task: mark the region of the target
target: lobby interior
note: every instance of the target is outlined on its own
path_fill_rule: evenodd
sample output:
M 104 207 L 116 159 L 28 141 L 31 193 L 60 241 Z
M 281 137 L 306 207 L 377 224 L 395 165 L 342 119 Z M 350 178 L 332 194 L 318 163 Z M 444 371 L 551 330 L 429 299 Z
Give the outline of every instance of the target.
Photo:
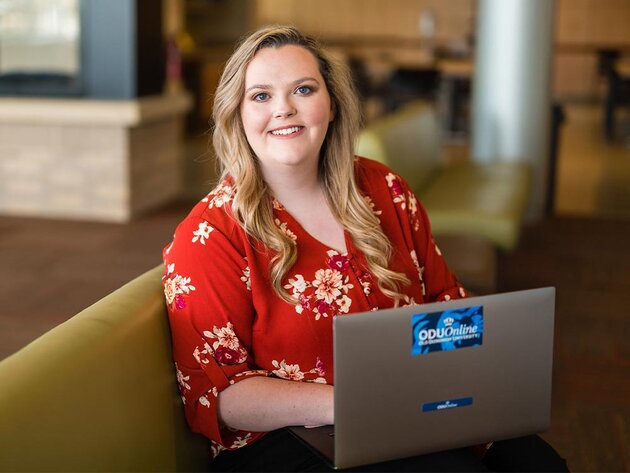
M 392 78 L 390 51 L 407 51 L 425 43 L 419 36 L 419 20 L 428 10 L 433 22 L 432 51 L 449 50 L 461 60 L 472 54 L 477 0 L 396 0 L 390 3 L 371 0 L 332 1 L 252 0 L 225 1 L 163 0 L 164 31 L 173 38 L 181 56 L 180 68 L 166 78 L 168 93 L 188 98 L 173 102 L 183 123 L 179 124 L 178 173 L 164 176 L 159 168 L 145 171 L 151 175 L 150 186 L 168 186 L 169 179 L 180 179 L 161 201 L 145 199 L 127 214 L 69 215 L 22 214 L 14 209 L 0 213 L 0 258 L 6 271 L 0 289 L 0 359 L 7 357 L 39 336 L 160 262 L 162 248 L 169 242 L 175 227 L 196 201 L 211 191 L 216 172 L 208 134 L 212 92 L 223 62 L 239 36 L 257 26 L 268 23 L 292 23 L 315 35 L 342 55 L 359 44 L 374 50 L 387 43 L 387 52 L 371 51 L 364 70 L 374 83 L 365 101 L 366 124 L 409 100 L 423 99 L 435 105 L 444 127 L 443 158 L 451 163 L 471 159 L 470 82 L 464 85 L 459 109 L 445 107 L 443 75 L 429 75 L 425 85 L 393 95 L 381 86 Z M 524 224 L 518 246 L 513 251 L 497 253 L 496 290 L 500 292 L 554 285 L 557 290 L 552 426 L 543 436 L 566 457 L 572 471 L 630 471 L 630 253 L 627 248 L 630 237 L 630 89 L 620 102 L 612 132 L 604 125 L 609 79 L 600 71 L 600 49 L 618 48 L 620 64 L 630 60 L 630 4 L 623 0 L 557 0 L 551 98 L 563 113 L 557 124 L 558 147 L 553 160 L 554 177 L 545 214 Z M 0 125 L 8 113 L 0 111 Z M 450 113 L 458 113 L 455 126 Z

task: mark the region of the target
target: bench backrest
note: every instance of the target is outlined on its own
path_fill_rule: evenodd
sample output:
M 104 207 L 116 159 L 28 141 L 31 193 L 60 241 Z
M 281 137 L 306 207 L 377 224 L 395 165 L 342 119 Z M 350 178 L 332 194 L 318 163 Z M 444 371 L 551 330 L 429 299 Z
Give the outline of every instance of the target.
M 162 270 L 161 266 L 144 274 L 52 330 L 15 354 L 0 362 L 0 471 L 190 471 L 207 469 L 209 462 L 209 449 L 206 441 L 188 430 L 176 384 L 170 349 L 171 341 L 161 281 Z
M 360 133 L 356 149 L 356 154 L 382 162 L 405 178 L 415 192 L 420 193 L 432 179 L 439 170 L 442 164 L 441 148 L 441 132 L 436 112 L 433 106 L 425 102 L 415 102 L 397 111 L 379 118 L 367 125 Z

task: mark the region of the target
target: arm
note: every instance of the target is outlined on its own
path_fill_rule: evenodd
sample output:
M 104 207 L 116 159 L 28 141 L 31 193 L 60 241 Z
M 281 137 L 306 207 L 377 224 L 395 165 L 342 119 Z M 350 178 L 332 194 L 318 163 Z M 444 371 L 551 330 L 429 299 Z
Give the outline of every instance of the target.
M 212 440 L 215 450 L 238 448 L 254 441 L 265 431 L 289 425 L 333 423 L 332 388 L 318 383 L 289 381 L 273 377 L 271 372 L 256 366 L 252 352 L 252 325 L 255 314 L 249 282 L 249 264 L 239 246 L 239 238 L 215 223 L 189 216 L 178 228 L 173 244 L 165 250 L 166 271 L 164 279 L 178 380 L 187 419 L 192 430 L 203 434 Z
M 260 432 L 295 425 L 314 425 L 333 424 L 333 387 L 325 384 L 299 382 L 267 377 L 253 377 L 232 385 L 221 392 L 219 396 L 218 413 L 220 421 L 225 425 L 236 429 Z

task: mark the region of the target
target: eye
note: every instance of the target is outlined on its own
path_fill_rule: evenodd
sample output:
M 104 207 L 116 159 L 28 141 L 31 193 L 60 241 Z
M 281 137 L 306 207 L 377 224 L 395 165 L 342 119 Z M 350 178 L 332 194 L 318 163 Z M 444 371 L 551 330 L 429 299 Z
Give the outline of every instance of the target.
M 265 92 L 261 92 L 253 96 L 253 100 L 259 102 L 263 102 L 269 99 L 269 94 Z
M 313 90 L 310 86 L 304 85 L 297 87 L 296 91 L 298 94 L 305 95 L 310 94 Z

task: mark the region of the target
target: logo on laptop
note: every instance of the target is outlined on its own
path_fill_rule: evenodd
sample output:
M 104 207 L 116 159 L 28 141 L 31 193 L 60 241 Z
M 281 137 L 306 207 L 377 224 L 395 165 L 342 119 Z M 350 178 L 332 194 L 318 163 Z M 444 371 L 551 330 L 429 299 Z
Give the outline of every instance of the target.
M 419 355 L 439 351 L 445 351 L 482 345 L 483 339 L 483 306 L 474 306 L 473 307 L 453 309 L 438 312 L 414 314 L 411 318 L 412 328 L 412 355 Z
M 422 406 L 422 411 L 426 412 L 456 408 L 461 407 L 469 406 L 473 404 L 473 397 L 466 397 L 462 398 L 436 402 L 424 403 Z

